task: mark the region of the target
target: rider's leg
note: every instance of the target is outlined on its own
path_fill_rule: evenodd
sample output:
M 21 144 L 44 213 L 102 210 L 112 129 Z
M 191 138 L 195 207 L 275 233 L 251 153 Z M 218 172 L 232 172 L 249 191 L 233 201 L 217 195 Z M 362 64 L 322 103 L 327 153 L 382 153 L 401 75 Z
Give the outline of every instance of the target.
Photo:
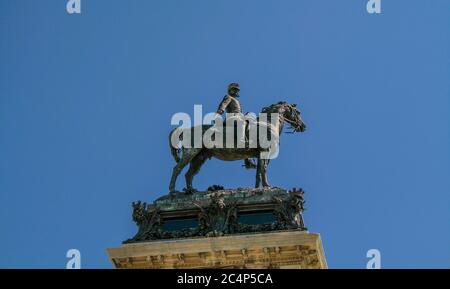
M 245 119 L 241 116 L 240 115 L 237 119 L 236 123 L 237 125 L 237 129 L 236 131 L 238 143 L 238 148 L 245 148 L 246 146 L 246 136 L 245 138 L 246 123 Z
M 236 141 L 237 148 L 245 148 L 245 120 L 244 116 L 240 113 L 230 113 L 227 117 L 227 128 L 230 127 L 233 129 L 234 134 L 234 138 Z

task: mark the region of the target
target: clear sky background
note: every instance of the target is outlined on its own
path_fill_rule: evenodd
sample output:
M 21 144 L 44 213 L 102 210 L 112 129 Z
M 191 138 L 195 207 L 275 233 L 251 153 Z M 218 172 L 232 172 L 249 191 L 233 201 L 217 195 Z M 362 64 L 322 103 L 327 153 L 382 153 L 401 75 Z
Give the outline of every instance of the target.
M 0 268 L 65 268 L 67 249 L 78 248 L 83 268 L 111 268 L 105 248 L 119 246 L 122 241 L 134 235 L 136 228 L 131 219 L 131 202 L 136 200 L 151 201 L 166 193 L 174 161 L 169 152 L 167 134 L 171 130 L 170 119 L 174 112 L 193 112 L 193 104 L 203 104 L 205 112 L 214 111 L 225 93 L 227 84 L 235 80 L 241 84 L 241 101 L 245 111 L 259 112 L 262 107 L 280 100 L 298 103 L 309 129 L 303 134 L 283 135 L 280 156 L 269 166 L 269 179 L 273 185 L 289 188 L 302 187 L 306 191 L 307 209 L 304 219 L 310 231 L 321 234 L 328 263 L 331 268 L 365 268 L 367 249 L 380 249 L 383 268 L 450 267 L 450 0 L 382 0 L 382 15 L 369 15 L 366 10 L 366 0 L 224 1 L 176 1 L 82 0 L 82 15 L 67 15 L 64 0 L 1 0 L 0 5 Z M 239 162 L 227 163 L 211 159 L 193 182 L 199 190 L 217 183 L 232 188 L 254 185 L 254 171 L 245 171 Z M 183 172 L 177 185 L 180 190 L 184 184 Z

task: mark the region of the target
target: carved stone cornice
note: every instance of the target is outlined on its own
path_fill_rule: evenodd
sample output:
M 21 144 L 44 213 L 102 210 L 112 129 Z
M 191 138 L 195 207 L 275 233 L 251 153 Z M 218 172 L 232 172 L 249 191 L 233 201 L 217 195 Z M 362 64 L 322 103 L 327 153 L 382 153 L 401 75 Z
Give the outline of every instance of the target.
M 119 248 L 107 249 L 111 260 L 116 268 L 239 268 L 327 268 L 321 241 L 319 235 L 297 230 L 291 230 L 282 232 L 270 232 L 263 234 L 244 234 L 232 235 L 210 238 L 196 238 L 172 240 L 163 240 L 139 243 L 125 244 Z

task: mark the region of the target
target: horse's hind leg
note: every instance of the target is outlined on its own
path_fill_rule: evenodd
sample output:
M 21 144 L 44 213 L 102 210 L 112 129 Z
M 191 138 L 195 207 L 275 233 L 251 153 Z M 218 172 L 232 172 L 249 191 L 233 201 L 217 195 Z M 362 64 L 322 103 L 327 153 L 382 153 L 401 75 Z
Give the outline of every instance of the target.
M 199 153 L 201 149 L 192 148 L 190 149 L 183 149 L 182 157 L 181 158 L 179 162 L 174 166 L 170 183 L 169 188 L 169 192 L 171 193 L 175 191 L 175 187 L 177 178 L 178 176 L 186 165 Z
M 169 192 L 172 193 L 175 191 L 175 187 L 177 178 L 183 169 L 189 162 L 182 158 L 174 167 L 172 173 L 171 179 L 169 187 Z
M 199 154 L 194 157 L 190 163 L 190 165 L 189 169 L 185 175 L 186 183 L 186 188 L 188 192 L 194 190 L 192 184 L 193 178 L 199 171 L 201 167 L 205 162 L 208 158 L 206 154 L 204 152 L 200 152 Z

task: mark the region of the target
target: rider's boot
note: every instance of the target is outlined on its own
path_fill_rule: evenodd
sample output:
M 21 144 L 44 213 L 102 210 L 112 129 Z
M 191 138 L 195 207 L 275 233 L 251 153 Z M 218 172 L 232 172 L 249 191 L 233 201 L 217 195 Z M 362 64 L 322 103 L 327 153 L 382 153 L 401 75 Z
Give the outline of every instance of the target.
M 256 168 L 256 164 L 254 163 L 252 159 L 248 158 L 244 160 L 244 164 L 243 166 L 247 169 L 254 169 Z

